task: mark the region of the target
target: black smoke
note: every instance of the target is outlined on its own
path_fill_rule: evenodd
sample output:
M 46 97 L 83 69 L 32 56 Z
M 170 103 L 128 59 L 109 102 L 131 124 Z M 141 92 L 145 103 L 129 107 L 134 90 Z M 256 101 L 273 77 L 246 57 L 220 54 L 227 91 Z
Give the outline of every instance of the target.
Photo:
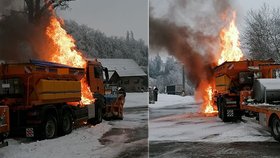
M 0 60 L 22 62 L 26 62 L 32 59 L 43 59 L 45 55 L 49 50 L 49 45 L 50 43 L 48 38 L 46 35 L 46 29 L 49 24 L 49 18 L 52 12 L 43 14 L 41 18 L 37 22 L 32 22 L 29 20 L 27 11 L 24 7 L 24 1 L 12 0 L 1 0 L 0 3 Z
M 154 16 L 154 8 L 150 8 L 149 26 L 150 36 L 150 49 L 159 53 L 163 49 L 165 50 L 175 57 L 184 64 L 187 76 L 193 83 L 194 85 L 198 86 L 201 81 L 211 81 L 213 76 L 213 68 L 215 65 L 215 58 L 219 49 L 219 32 L 226 22 L 223 18 L 227 16 L 231 10 L 231 5 L 227 1 L 211 0 L 213 1 L 193 0 L 174 0 L 169 5 L 168 12 L 164 15 L 159 17 Z M 182 19 L 178 20 L 179 14 L 191 17 L 191 21 L 186 22 Z M 202 7 L 207 7 L 207 6 L 211 8 L 206 10 Z

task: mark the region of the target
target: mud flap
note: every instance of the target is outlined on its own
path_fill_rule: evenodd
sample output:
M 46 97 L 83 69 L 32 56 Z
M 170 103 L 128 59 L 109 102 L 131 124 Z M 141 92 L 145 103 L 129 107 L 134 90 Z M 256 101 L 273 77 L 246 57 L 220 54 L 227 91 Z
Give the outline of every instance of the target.
M 95 115 L 96 111 L 95 113 L 96 109 L 96 105 L 94 104 L 90 104 L 86 107 L 88 107 L 88 119 L 91 119 L 96 117 Z
M 234 114 L 234 110 L 232 109 L 226 109 L 226 114 L 228 118 L 231 118 L 235 116 Z
M 25 132 L 26 134 L 25 133 L 26 137 L 33 138 L 34 136 L 34 128 L 26 128 Z

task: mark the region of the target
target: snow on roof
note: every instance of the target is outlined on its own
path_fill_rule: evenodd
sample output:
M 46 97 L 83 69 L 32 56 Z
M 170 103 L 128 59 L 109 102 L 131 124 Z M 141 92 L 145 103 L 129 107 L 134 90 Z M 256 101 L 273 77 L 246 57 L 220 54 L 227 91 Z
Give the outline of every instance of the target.
M 279 90 L 280 88 L 280 79 L 278 78 L 274 79 L 271 78 L 267 79 L 258 79 L 261 84 L 267 89 L 265 90 Z
M 108 75 L 110 75 L 107 77 L 111 78 L 115 72 L 116 71 L 108 71 Z
M 108 68 L 108 70 L 115 70 L 118 74 L 120 77 L 133 76 L 146 76 L 146 74 L 133 59 L 98 59 L 98 61 L 100 61 L 103 66 Z

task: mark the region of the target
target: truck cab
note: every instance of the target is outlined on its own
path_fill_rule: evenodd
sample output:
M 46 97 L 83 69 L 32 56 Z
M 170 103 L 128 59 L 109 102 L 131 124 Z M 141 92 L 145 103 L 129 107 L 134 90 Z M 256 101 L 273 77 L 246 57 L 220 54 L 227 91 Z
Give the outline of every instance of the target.
M 88 83 L 93 94 L 95 99 L 95 103 L 98 107 L 102 107 L 102 117 L 107 120 L 114 119 L 123 119 L 123 108 L 126 94 L 123 88 L 119 87 L 115 85 L 109 84 L 109 77 L 108 70 L 105 66 L 104 68 L 101 63 L 96 59 L 87 59 L 87 77 Z

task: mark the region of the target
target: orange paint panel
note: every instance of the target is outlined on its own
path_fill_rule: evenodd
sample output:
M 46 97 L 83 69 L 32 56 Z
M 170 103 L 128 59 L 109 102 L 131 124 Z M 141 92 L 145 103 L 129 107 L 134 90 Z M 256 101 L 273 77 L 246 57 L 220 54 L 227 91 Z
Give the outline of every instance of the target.
M 59 75 L 62 75 L 69 74 L 69 69 L 67 68 L 58 68 L 57 71 Z

